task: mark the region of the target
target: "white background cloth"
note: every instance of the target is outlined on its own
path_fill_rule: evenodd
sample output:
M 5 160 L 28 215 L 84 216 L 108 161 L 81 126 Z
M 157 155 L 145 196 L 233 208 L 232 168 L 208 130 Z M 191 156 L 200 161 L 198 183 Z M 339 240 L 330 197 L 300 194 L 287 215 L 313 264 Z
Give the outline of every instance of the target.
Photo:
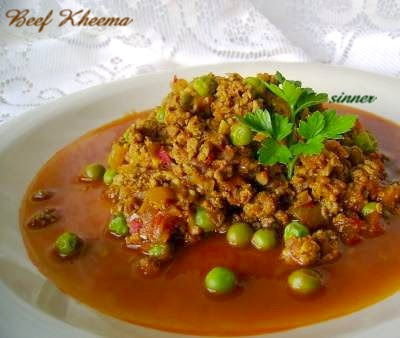
M 342 65 L 396 77 L 400 77 L 400 0 L 286 0 L 274 1 L 252 0 L 83 0 L 0 0 L 0 123 L 14 115 L 33 108 L 59 97 L 98 84 L 143 73 L 189 65 L 237 61 L 266 60 L 300 62 L 315 61 Z M 95 16 L 132 17 L 134 22 L 126 27 L 58 27 L 58 14 L 54 16 L 54 22 L 38 34 L 36 27 L 9 28 L 5 12 L 12 8 L 29 8 L 34 16 L 45 16 L 51 8 L 57 13 L 62 9 L 90 9 Z

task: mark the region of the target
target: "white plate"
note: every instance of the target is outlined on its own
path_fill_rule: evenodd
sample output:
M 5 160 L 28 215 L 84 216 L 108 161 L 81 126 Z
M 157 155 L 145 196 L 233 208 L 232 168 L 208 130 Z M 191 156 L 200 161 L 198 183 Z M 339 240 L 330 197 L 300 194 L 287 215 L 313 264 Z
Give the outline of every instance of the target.
M 289 78 L 302 80 L 305 85 L 330 94 L 372 95 L 378 97 L 374 102 L 353 105 L 400 122 L 399 107 L 400 82 L 394 79 L 348 69 L 316 64 L 258 63 L 241 63 L 198 67 L 142 76 L 98 86 L 63 98 L 23 114 L 0 126 L 0 337 L 42 337 L 78 337 L 82 338 L 100 335 L 110 337 L 172 337 L 178 335 L 149 329 L 123 322 L 101 314 L 61 293 L 37 271 L 28 258 L 19 232 L 18 213 L 21 198 L 30 181 L 43 164 L 59 149 L 86 132 L 110 121 L 133 109 L 138 111 L 158 105 L 169 88 L 169 83 L 174 74 L 187 78 L 212 71 L 217 74 L 236 72 L 246 75 L 279 70 Z M 325 337 L 330 336 L 351 337 L 398 337 L 400 324 L 400 292 L 375 305 L 344 317 L 297 329 L 267 336 L 282 337 Z

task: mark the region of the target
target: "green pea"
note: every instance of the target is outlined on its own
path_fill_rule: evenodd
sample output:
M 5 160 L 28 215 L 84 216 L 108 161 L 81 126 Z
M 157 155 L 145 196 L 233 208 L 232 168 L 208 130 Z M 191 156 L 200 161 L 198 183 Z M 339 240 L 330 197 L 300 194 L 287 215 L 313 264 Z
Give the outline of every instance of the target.
M 248 77 L 244 79 L 244 82 L 252 87 L 256 94 L 261 95 L 265 93 L 266 91 L 266 87 L 263 81 L 260 79 L 256 77 Z
M 158 257 L 164 257 L 168 254 L 169 250 L 170 249 L 168 244 L 155 244 L 150 247 L 150 248 L 147 252 L 147 253 L 149 256 Z
M 252 231 L 251 227 L 247 224 L 238 222 L 231 225 L 227 232 L 226 236 L 227 240 L 230 245 L 238 247 L 242 247 L 246 246 L 250 243 L 252 235 Z
M 274 248 L 277 244 L 277 237 L 276 233 L 274 229 L 258 229 L 253 235 L 251 241 L 252 245 L 259 250 L 268 250 Z
M 250 128 L 244 124 L 242 123 L 236 123 L 231 127 L 230 138 L 233 145 L 238 146 L 244 146 L 249 144 L 252 140 L 252 132 Z
M 202 207 L 198 207 L 196 211 L 195 217 L 195 221 L 196 225 L 206 231 L 210 231 L 214 229 L 215 226 L 209 213 Z
M 164 108 L 162 107 L 161 107 L 157 109 L 156 114 L 156 118 L 159 123 L 164 123 L 165 121 L 165 117 L 166 113 Z
M 322 285 L 321 276 L 317 271 L 310 269 L 303 268 L 294 271 L 289 275 L 288 279 L 288 283 L 290 288 L 297 293 L 301 294 L 306 295 L 312 294 L 320 289 Z
M 193 80 L 193 87 L 194 89 L 199 95 L 204 97 L 212 95 L 216 90 L 217 86 L 217 83 L 213 76 L 209 75 L 204 75 Z
M 118 172 L 114 169 L 108 168 L 105 172 L 103 176 L 103 180 L 106 185 L 108 185 L 112 184 L 113 180 L 117 173 Z
M 370 132 L 366 131 L 362 131 L 355 137 L 355 141 L 356 145 L 360 147 L 364 152 L 368 153 L 372 152 L 376 150 L 378 144 L 376 139 Z
M 207 274 L 205 278 L 205 286 L 210 293 L 221 294 L 227 293 L 233 290 L 237 284 L 237 280 L 235 274 L 230 270 L 224 267 L 215 267 L 210 270 Z
M 291 238 L 294 237 L 300 238 L 309 235 L 309 231 L 307 227 L 301 223 L 297 221 L 290 222 L 292 223 L 287 224 L 284 230 L 284 240 L 286 241 Z
M 370 203 L 366 203 L 362 209 L 361 212 L 363 216 L 366 216 L 372 213 L 373 212 L 377 211 L 377 203 L 375 202 L 368 202 Z
M 88 165 L 85 168 L 85 176 L 93 180 L 100 180 L 102 179 L 105 172 L 105 170 L 104 166 L 100 164 L 93 163 Z
M 56 248 L 60 256 L 70 256 L 77 252 L 79 244 L 79 240 L 78 236 L 73 233 L 66 231 L 68 232 L 65 232 L 57 238 L 56 243 Z
M 129 229 L 125 218 L 123 214 L 119 214 L 119 215 L 114 216 L 109 224 L 109 231 L 113 234 L 120 237 L 128 235 L 129 231 Z
M 193 97 L 189 92 L 185 91 L 183 91 L 180 96 L 180 101 L 179 101 L 182 108 L 186 110 L 190 109 L 191 106 L 193 101 Z

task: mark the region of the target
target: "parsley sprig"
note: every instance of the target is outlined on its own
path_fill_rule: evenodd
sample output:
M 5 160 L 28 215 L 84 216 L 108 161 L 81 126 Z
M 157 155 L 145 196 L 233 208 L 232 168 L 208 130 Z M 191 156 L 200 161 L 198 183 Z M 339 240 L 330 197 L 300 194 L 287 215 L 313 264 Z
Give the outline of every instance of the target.
M 253 131 L 264 134 L 267 138 L 263 143 L 261 147 L 258 151 L 258 156 L 259 162 L 268 165 L 273 165 L 277 163 L 288 164 L 292 155 L 287 146 L 282 141 L 293 132 L 293 123 L 289 122 L 287 117 L 276 113 L 271 114 L 268 110 L 257 109 L 254 112 L 248 113 L 243 117 L 238 116 L 238 119 L 243 123 L 250 127 Z
M 335 110 L 316 111 L 309 115 L 306 120 L 300 120 L 297 124 L 296 115 L 304 109 L 321 103 L 327 101 L 327 93 L 317 94 L 311 88 L 301 88 L 301 82 L 286 80 L 278 71 L 276 77 L 281 85 L 278 86 L 273 84 L 265 83 L 266 87 L 287 102 L 290 108 L 290 119 L 282 114 L 272 113 L 265 109 L 264 110 L 258 109 L 243 116 L 238 116 L 238 119 L 249 127 L 255 132 L 264 134 L 266 138 L 262 143 L 257 153 L 259 162 L 266 165 L 273 165 L 279 163 L 287 165 L 288 171 L 288 178 L 292 177 L 294 167 L 298 157 L 302 155 L 315 155 L 320 154 L 324 147 L 324 141 L 327 139 L 339 139 L 343 137 L 343 134 L 350 130 L 354 127 L 357 117 L 353 115 L 337 115 Z
M 290 109 L 291 115 L 291 122 L 295 122 L 296 117 L 298 113 L 302 111 L 306 108 L 328 101 L 328 95 L 325 93 L 316 93 L 310 88 L 302 88 L 301 85 L 302 85 L 300 81 L 296 81 L 286 80 L 284 76 L 278 71 L 275 76 L 280 84 L 277 85 L 265 82 L 264 81 L 265 86 L 273 93 L 288 103 Z

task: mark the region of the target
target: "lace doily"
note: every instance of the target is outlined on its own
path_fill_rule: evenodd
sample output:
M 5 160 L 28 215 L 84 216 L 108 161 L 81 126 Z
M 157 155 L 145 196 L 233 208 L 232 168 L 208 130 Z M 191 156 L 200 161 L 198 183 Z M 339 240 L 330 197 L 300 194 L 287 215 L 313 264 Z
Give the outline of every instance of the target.
M 182 0 L 96 0 L 32 0 L 23 3 L 17 0 L 0 1 L 0 122 L 14 115 L 62 96 L 94 85 L 143 73 L 186 65 L 252 60 L 294 61 L 300 62 L 315 61 L 337 64 L 393 76 L 400 77 L 400 2 L 393 0 L 339 0 L 327 2 L 322 0 L 282 0 L 278 2 L 258 0 L 196 0 L 192 1 Z M 52 8 L 56 14 L 63 8 L 91 10 L 91 14 L 100 17 L 132 17 L 133 23 L 125 27 L 73 27 L 69 25 L 58 27 L 57 22 L 46 27 L 40 34 L 35 27 L 9 27 L 5 12 L 13 8 L 30 8 L 30 15 L 45 16 Z

